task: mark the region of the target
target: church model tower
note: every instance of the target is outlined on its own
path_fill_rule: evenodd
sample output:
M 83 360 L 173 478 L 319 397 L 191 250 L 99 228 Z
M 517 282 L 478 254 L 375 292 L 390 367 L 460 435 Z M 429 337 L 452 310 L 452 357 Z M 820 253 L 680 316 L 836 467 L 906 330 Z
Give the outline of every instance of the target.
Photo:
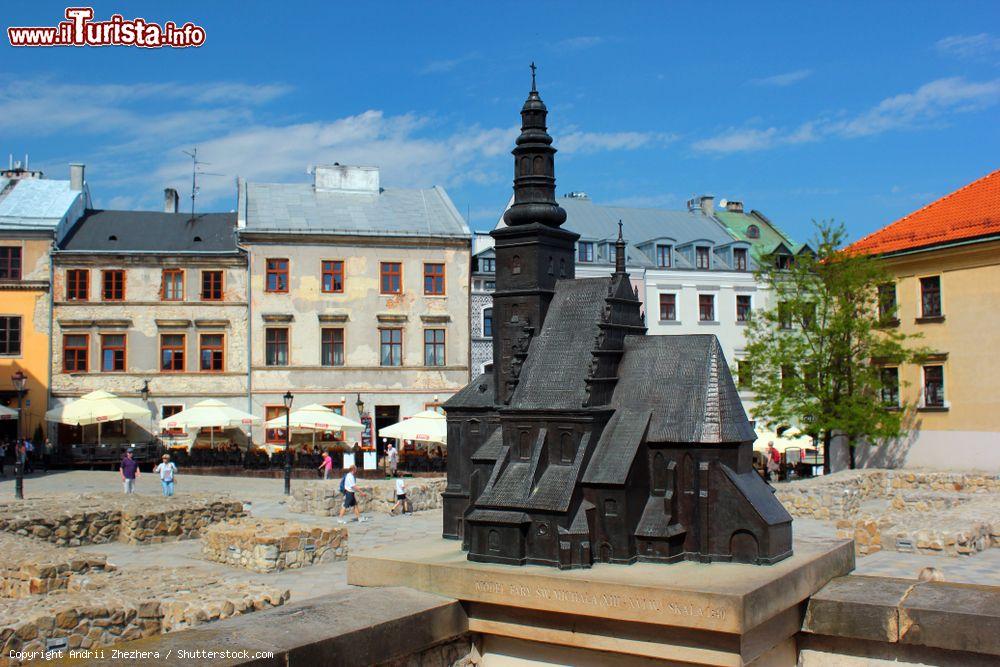
M 792 555 L 791 517 L 751 465 L 754 430 L 744 411 L 722 350 L 714 335 L 647 336 L 638 300 L 625 271 L 625 246 L 619 229 L 615 273 L 603 278 L 575 279 L 574 250 L 578 235 L 560 228 L 567 214 L 555 201 L 554 148 L 546 127 L 547 110 L 536 88 L 532 65 L 532 87 L 521 111 L 522 129 L 515 145 L 514 202 L 504 215 L 506 226 L 493 231 L 496 255 L 496 291 L 494 295 L 494 366 L 445 403 L 448 425 L 448 485 L 444 495 L 444 537 L 461 540 L 470 560 L 514 565 L 535 564 L 569 568 L 590 567 L 593 563 L 674 562 L 685 559 L 770 564 Z

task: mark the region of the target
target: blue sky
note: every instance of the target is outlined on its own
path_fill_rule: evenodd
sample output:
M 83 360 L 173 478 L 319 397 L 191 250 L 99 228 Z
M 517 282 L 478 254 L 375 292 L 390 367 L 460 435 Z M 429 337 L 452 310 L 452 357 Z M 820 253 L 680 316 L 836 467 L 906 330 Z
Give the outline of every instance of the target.
M 196 49 L 78 48 L 18 49 L 0 45 L 0 153 L 30 154 L 32 165 L 63 179 L 70 161 L 83 161 L 97 206 L 113 208 L 158 208 L 165 185 L 190 194 L 190 161 L 181 151 L 196 145 L 209 173 L 202 180 L 199 209 L 232 210 L 237 175 L 256 181 L 306 181 L 309 164 L 333 162 L 380 165 L 383 187 L 444 186 L 475 228 L 491 228 L 510 195 L 510 150 L 529 83 L 528 62 L 535 60 L 556 146 L 558 191 L 585 190 L 599 203 L 680 208 L 691 195 L 710 193 L 759 209 L 800 240 L 809 239 L 812 219 L 842 220 L 855 239 L 1000 166 L 1000 2 L 562 3 L 343 2 L 303 3 L 244 2 L 94 3 L 97 20 L 116 12 L 158 23 L 192 21 L 207 30 L 206 45 Z M 56 25 L 66 5 L 36 1 L 5 3 L 4 25 Z

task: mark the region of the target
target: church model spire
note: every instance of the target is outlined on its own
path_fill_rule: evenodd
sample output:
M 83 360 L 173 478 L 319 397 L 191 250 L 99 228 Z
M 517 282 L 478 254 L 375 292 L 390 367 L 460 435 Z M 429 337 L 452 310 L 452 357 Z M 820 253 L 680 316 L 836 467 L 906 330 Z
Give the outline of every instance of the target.
M 536 88 L 536 66 L 532 63 L 532 88 L 521 110 L 522 124 L 521 133 L 512 152 L 515 158 L 514 202 L 504 215 L 504 221 L 511 226 L 527 224 L 534 222 L 557 228 L 566 220 L 566 212 L 555 201 L 554 148 L 546 127 L 547 109 Z

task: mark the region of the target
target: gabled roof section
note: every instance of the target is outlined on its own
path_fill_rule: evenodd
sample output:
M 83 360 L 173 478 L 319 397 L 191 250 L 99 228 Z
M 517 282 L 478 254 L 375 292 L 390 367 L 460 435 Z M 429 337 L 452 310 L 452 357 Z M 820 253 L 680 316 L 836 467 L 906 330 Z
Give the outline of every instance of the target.
M 603 432 L 583 478 L 583 483 L 596 484 L 625 484 L 633 462 L 645 435 L 652 414 L 650 410 L 623 408 L 616 411 Z
M 494 383 L 492 377 L 492 372 L 486 372 L 478 376 L 471 382 L 445 402 L 442 406 L 445 410 L 459 408 L 479 408 L 490 407 L 494 405 Z
M 511 402 L 511 407 L 519 409 L 581 409 L 587 399 L 586 384 L 588 367 L 600 328 L 601 317 L 607 298 L 611 276 L 606 277 L 559 280 L 556 285 L 556 293 L 551 303 L 541 330 L 531 341 L 528 355 L 520 374 L 518 384 Z
M 500 457 L 503 452 L 502 428 L 495 428 L 484 443 L 471 455 L 471 459 L 475 461 L 495 461 Z
M 887 254 L 1000 235 L 1000 170 L 997 170 L 941 198 L 848 246 L 847 250 L 867 254 Z
M 242 183 L 241 202 L 245 223 L 244 233 L 341 234 L 371 236 L 417 236 L 471 238 L 470 230 L 443 188 L 415 189 L 388 188 L 373 192 L 362 192 L 318 189 L 311 184 L 263 183 Z
M 714 212 L 714 216 L 739 240 L 749 243 L 759 255 L 767 255 L 774 252 L 782 243 L 788 248 L 789 252 L 796 253 L 805 247 L 804 244 L 798 244 L 761 213 L 754 211 L 748 214 L 742 212 L 719 210 Z M 756 238 L 751 232 L 751 227 L 755 227 L 757 231 Z
M 73 252 L 170 253 L 174 252 L 195 253 L 236 253 L 236 213 L 203 213 L 192 216 L 188 213 L 170 213 L 151 211 L 122 211 L 89 209 L 59 244 L 59 250 Z
M 661 336 L 629 336 L 625 338 L 624 353 L 619 366 L 619 379 L 611 403 L 615 408 L 652 409 L 652 417 L 647 435 L 648 442 L 681 443 L 720 443 L 753 441 L 756 436 L 743 408 L 720 345 L 715 335 L 708 334 Z

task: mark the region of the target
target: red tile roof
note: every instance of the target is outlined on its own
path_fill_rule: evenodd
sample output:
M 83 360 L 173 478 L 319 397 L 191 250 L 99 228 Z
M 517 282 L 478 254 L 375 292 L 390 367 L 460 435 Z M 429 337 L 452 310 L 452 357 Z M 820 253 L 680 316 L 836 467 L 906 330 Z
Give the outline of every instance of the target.
M 997 170 L 863 238 L 849 246 L 846 250 L 870 254 L 882 254 L 943 244 L 980 237 L 1000 234 L 1000 170 Z

